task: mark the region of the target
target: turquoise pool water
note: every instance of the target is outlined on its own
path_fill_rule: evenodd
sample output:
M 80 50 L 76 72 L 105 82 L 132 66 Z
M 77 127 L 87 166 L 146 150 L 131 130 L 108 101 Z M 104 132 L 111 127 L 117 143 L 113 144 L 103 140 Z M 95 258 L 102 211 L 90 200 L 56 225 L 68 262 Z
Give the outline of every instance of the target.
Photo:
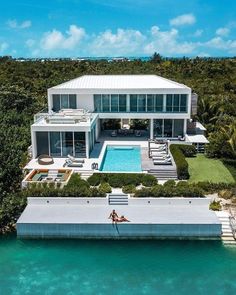
M 69 240 L 27 240 L 23 241 L 12 238 L 1 238 L 0 243 L 0 294 L 5 295 L 11 294 L 18 295 L 36 294 L 59 295 L 98 294 L 107 295 L 151 294 L 180 295 L 231 295 L 236 293 L 236 248 L 222 246 L 221 242 L 207 241 L 95 241 Z
M 141 172 L 141 155 L 140 146 L 113 146 L 111 145 L 106 147 L 106 149 L 101 166 L 100 170 L 102 171 L 117 172 Z

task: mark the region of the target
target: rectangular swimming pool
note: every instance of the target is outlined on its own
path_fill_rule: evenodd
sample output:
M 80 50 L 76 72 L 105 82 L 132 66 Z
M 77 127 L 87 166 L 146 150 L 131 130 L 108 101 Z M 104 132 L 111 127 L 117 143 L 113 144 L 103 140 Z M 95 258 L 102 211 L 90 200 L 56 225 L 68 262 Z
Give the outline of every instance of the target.
M 141 172 L 141 151 L 140 146 L 118 146 L 108 145 L 105 152 L 100 169 L 100 171 L 117 172 Z

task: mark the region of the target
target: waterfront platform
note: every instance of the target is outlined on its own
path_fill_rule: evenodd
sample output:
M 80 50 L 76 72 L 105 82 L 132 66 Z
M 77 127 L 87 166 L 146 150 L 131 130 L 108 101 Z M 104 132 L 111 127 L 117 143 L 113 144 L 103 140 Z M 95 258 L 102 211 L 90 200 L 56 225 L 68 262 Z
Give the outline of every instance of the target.
M 28 204 L 21 216 L 17 222 L 17 235 L 21 238 L 109 238 L 131 238 L 135 239 L 140 238 L 171 238 L 216 239 L 221 237 L 221 224 L 217 216 L 214 212 L 209 210 L 209 199 L 203 199 L 180 198 L 170 199 L 166 198 L 154 199 L 149 198 L 141 199 L 129 199 L 129 205 L 115 205 L 111 206 L 106 198 L 37 198 L 28 198 Z M 119 215 L 123 215 L 131 221 L 113 224 L 108 216 L 114 208 Z

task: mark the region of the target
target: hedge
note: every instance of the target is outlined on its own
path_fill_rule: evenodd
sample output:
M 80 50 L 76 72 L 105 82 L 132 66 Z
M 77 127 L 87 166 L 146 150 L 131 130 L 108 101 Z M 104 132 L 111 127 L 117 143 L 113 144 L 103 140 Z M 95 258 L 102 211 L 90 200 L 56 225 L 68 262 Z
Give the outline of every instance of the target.
M 137 186 L 143 183 L 146 185 L 151 185 L 156 183 L 156 181 L 153 176 L 147 177 L 146 174 L 130 173 L 95 173 L 87 179 L 88 183 L 92 186 L 97 186 L 103 182 L 105 182 L 109 183 L 111 187 L 118 188 L 122 188 L 121 187 L 133 184 L 133 185 Z
M 134 197 L 140 198 L 140 197 L 144 198 L 145 197 L 152 197 L 157 198 L 162 197 L 166 198 L 177 197 L 204 197 L 204 192 L 201 188 L 196 185 L 188 184 L 187 182 L 181 183 L 181 182 L 175 185 L 168 185 L 164 186 L 160 185 L 156 185 L 151 188 L 143 188 L 139 190 L 136 190 Z
M 183 150 L 185 150 L 184 145 L 175 144 L 171 144 L 170 147 L 170 151 L 174 159 L 177 169 L 177 175 L 179 180 L 189 179 L 190 176 L 188 170 L 188 164 L 185 158 L 185 156 Z M 188 149 L 187 147 L 186 151 Z

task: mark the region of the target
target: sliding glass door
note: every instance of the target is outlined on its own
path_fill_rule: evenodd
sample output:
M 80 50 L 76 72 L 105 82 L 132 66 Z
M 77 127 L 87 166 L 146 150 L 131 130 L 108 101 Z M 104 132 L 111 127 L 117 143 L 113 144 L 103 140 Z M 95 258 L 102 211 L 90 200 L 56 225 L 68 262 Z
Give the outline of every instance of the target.
M 73 133 L 71 132 L 61 132 L 62 144 L 62 156 L 67 158 L 68 154 L 72 155 L 74 154 L 73 149 Z

